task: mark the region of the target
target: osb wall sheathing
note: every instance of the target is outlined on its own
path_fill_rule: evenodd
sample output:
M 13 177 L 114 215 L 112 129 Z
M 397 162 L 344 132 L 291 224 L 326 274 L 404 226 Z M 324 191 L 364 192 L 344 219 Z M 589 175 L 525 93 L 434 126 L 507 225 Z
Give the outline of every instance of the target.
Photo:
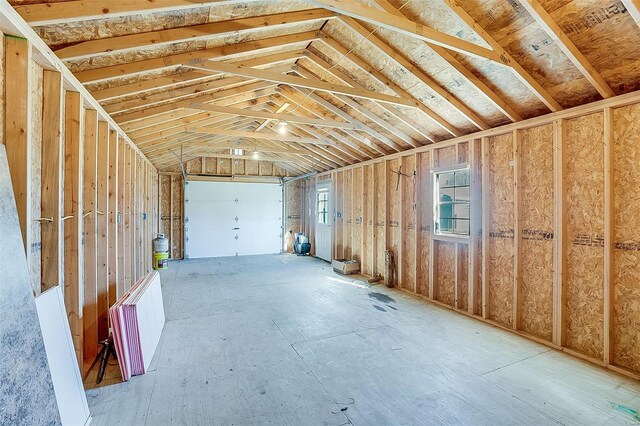
M 386 187 L 385 164 L 381 162 L 374 164 L 374 168 L 375 214 L 375 235 L 374 239 L 376 247 L 376 271 L 384 276 L 385 270 L 385 243 L 386 237 L 385 232 L 386 228 L 385 224 L 386 216 L 385 218 L 386 205 L 385 207 L 386 197 L 385 189 Z
M 303 208 L 303 188 L 305 181 L 303 180 L 296 180 L 285 185 L 285 200 L 284 245 L 285 252 L 293 252 L 293 246 L 295 239 L 295 233 L 303 232 L 301 219 Z
M 422 195 L 419 200 L 418 213 L 419 228 L 417 236 L 419 239 L 418 243 L 417 272 L 417 284 L 416 288 L 418 293 L 425 296 L 429 296 L 429 269 L 431 228 L 432 218 L 429 209 L 432 190 L 430 186 L 431 178 L 430 162 L 431 152 L 417 153 L 418 164 L 417 165 L 417 192 Z
M 553 194 L 553 125 L 545 125 L 521 131 L 520 168 L 520 191 L 521 201 L 520 222 L 522 231 L 519 251 L 521 304 L 519 307 L 520 323 L 522 330 L 549 341 L 552 339 L 553 307 Z
M 456 266 L 457 268 L 457 290 L 456 307 L 461 310 L 467 311 L 468 307 L 468 296 L 469 284 L 468 280 L 469 262 L 469 247 L 465 244 L 457 244 L 458 262 Z
M 402 211 L 401 210 L 401 196 L 403 176 L 399 175 L 401 164 L 401 158 L 387 161 L 387 173 L 386 177 L 387 187 L 387 194 L 386 198 L 387 202 L 387 248 L 393 252 L 395 269 L 394 280 L 394 285 L 398 285 L 398 263 L 400 260 L 400 224 Z
M 411 290 L 415 289 L 416 245 L 416 187 L 417 183 L 416 172 L 416 156 L 410 155 L 402 158 L 402 170 L 405 175 L 401 177 L 403 202 L 402 205 L 402 224 L 404 235 L 401 242 L 403 255 L 402 258 L 402 277 L 401 286 Z
M 173 206 L 173 215 L 172 219 L 173 227 L 173 231 L 171 235 L 170 242 L 171 257 L 175 259 L 179 259 L 183 257 L 184 253 L 183 248 L 183 219 L 184 215 L 183 210 L 183 202 L 184 198 L 183 191 L 183 181 L 181 176 L 177 176 L 173 178 L 172 187 L 172 198 L 171 202 Z
M 375 219 L 373 214 L 374 210 L 375 196 L 374 198 L 375 191 L 373 171 L 373 165 L 366 165 L 363 167 L 364 189 L 363 200 L 364 204 L 363 225 L 364 225 L 363 234 L 364 242 L 363 265 L 362 269 L 365 274 L 374 275 L 374 259 L 373 259 L 375 240 Z
M 448 166 L 453 165 L 458 163 L 457 149 L 455 145 L 435 150 L 435 159 L 434 163 L 436 168 L 439 168 Z
M 567 346 L 592 357 L 601 359 L 603 354 L 603 320 L 604 244 L 604 180 L 603 113 L 598 113 L 566 121 L 565 156 L 567 160 L 565 179 L 566 195 L 567 250 L 566 255 L 566 326 Z
M 434 255 L 435 269 L 434 273 L 435 277 L 434 290 L 434 295 L 435 299 L 451 307 L 455 306 L 455 291 L 456 243 L 441 241 L 434 241 Z
M 487 282 L 488 289 L 487 312 L 489 318 L 507 326 L 512 325 L 514 270 L 514 243 L 513 239 L 514 213 L 513 151 L 512 134 L 506 134 L 489 138 L 488 157 L 487 155 L 488 179 L 487 186 L 490 190 L 488 195 L 489 221 L 488 273 Z
M 344 209 L 343 172 L 337 172 L 335 175 L 335 179 L 333 184 L 335 189 L 334 192 L 334 200 L 335 218 L 333 235 L 334 237 L 334 246 L 335 248 L 334 257 L 338 259 L 344 259 Z
M 31 216 L 35 219 L 41 217 L 41 193 L 42 161 L 42 119 L 43 97 L 43 69 L 38 65 L 32 61 L 30 92 L 31 110 L 31 152 L 28 154 L 31 162 L 30 172 L 31 198 Z M 42 222 L 33 220 L 29 227 L 31 231 L 30 244 L 28 248 L 28 258 L 32 288 L 40 294 L 41 284 L 41 230 Z M 48 224 L 44 226 L 52 226 Z
M 363 228 L 363 193 L 362 189 L 363 181 L 363 170 L 362 166 L 357 168 L 353 169 L 353 207 L 352 242 L 353 240 L 351 257 L 361 262 L 361 270 L 362 268 L 362 250 Z
M 171 198 L 169 194 L 171 189 L 171 176 L 167 175 L 159 175 L 159 193 L 160 191 L 159 205 L 160 215 L 159 232 L 165 234 L 166 239 L 171 237 L 169 229 L 170 229 L 171 213 Z
M 640 104 L 613 110 L 614 122 L 614 237 L 613 310 L 613 363 L 640 372 L 640 340 L 637 335 L 640 331 L 640 228 L 637 221 L 640 216 L 640 120 Z
M 343 233 L 344 238 L 343 243 L 344 257 L 348 259 L 352 259 L 352 239 L 351 241 L 354 214 L 353 209 L 352 175 L 352 170 L 343 172 L 343 222 L 344 226 Z

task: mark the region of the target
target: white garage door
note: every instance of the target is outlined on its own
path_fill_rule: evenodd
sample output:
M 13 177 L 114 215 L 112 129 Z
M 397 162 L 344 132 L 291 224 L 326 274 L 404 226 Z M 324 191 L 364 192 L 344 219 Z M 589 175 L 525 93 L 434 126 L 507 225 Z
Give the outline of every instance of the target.
M 282 190 L 279 184 L 189 181 L 185 190 L 185 248 L 187 258 L 197 258 L 279 253 L 282 248 Z

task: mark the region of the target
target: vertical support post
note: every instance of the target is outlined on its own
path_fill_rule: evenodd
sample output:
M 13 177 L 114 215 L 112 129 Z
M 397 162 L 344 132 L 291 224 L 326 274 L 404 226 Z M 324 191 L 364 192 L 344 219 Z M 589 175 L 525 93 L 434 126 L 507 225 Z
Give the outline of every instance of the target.
M 399 194 L 399 205 L 395 206 L 399 209 L 398 223 L 399 235 L 399 241 L 396 241 L 398 248 L 396 263 L 397 269 L 397 278 L 399 287 L 405 287 L 405 279 L 406 279 L 403 265 L 404 261 L 404 242 L 406 237 L 405 222 L 405 214 L 404 210 L 405 206 L 404 191 L 405 182 L 402 175 L 397 176 L 399 177 L 401 183 L 398 188 Z M 400 166 L 398 171 L 399 173 L 404 162 L 404 157 L 399 157 Z
M 454 245 L 454 251 L 455 249 L 454 258 L 454 307 L 455 309 L 459 309 L 459 281 L 460 259 L 459 253 L 460 245 L 456 242 Z
M 118 238 L 118 280 L 117 295 L 116 299 L 121 297 L 124 294 L 126 286 L 126 254 L 125 231 L 124 223 L 125 219 L 126 199 L 125 195 L 126 183 L 126 170 L 125 166 L 126 158 L 126 144 L 122 138 L 118 137 L 117 147 L 118 153 L 118 200 L 116 219 Z
M 30 128 L 31 124 L 31 69 L 32 62 L 31 57 L 32 51 L 30 43 L 25 39 L 6 35 L 4 39 L 5 66 L 4 75 L 11 78 L 5 81 L 5 91 L 4 98 L 6 102 L 4 124 L 4 141 L 15 199 L 26 255 L 30 259 L 31 251 L 28 229 L 31 225 L 31 164 L 30 157 L 32 140 Z M 33 289 L 38 293 L 40 289 Z
M 435 158 L 436 150 L 431 148 L 429 159 L 429 169 L 428 186 L 427 190 L 428 198 L 429 230 L 429 242 L 428 240 L 429 248 L 429 299 L 435 300 L 436 296 L 435 278 L 436 279 L 435 265 L 437 258 L 435 251 L 435 247 L 434 234 L 435 230 L 434 223 L 434 208 L 435 210 L 434 201 L 434 195 L 435 177 L 434 173 L 435 163 Z
M 389 244 L 388 242 L 389 238 L 389 224 L 388 203 L 389 199 L 388 192 L 388 160 L 383 160 L 382 164 L 383 164 L 382 176 L 383 182 L 383 189 L 381 192 L 384 198 L 383 207 L 383 227 L 384 225 L 383 234 L 383 246 L 384 250 L 389 250 Z M 386 275 L 386 269 L 385 272 Z
M 97 240 L 96 215 L 97 189 L 96 184 L 97 158 L 98 116 L 96 110 L 86 110 L 85 115 L 84 140 L 83 191 L 83 202 L 82 221 L 84 225 L 83 233 L 84 237 L 84 299 L 83 304 L 84 326 L 84 360 L 93 360 L 98 354 L 98 326 L 97 255 Z
M 422 188 L 420 184 L 422 177 L 420 174 L 421 167 L 420 166 L 421 156 L 417 152 L 414 156 L 415 173 L 412 191 L 414 191 L 415 196 L 413 208 L 415 233 L 414 248 L 414 283 L 413 292 L 418 294 L 419 285 L 418 283 L 419 279 L 420 246 L 421 237 L 422 219 L 420 206 L 421 204 L 423 195 Z
M 174 257 L 173 252 L 174 242 L 173 240 L 174 236 L 174 224 L 173 226 L 174 218 L 174 208 L 173 193 L 174 179 L 174 175 L 170 175 L 170 190 L 169 194 L 170 216 L 169 232 L 170 254 L 171 259 Z
M 84 113 L 81 96 L 78 92 L 66 92 L 65 101 L 64 150 L 64 215 L 66 220 L 63 227 L 64 231 L 64 296 L 71 333 L 79 365 L 83 365 L 83 311 L 84 289 L 82 284 L 83 280 L 83 261 L 82 236 L 83 222 L 82 218 L 83 204 L 82 196 L 83 172 L 83 142 Z
M 522 294 L 520 289 L 521 269 L 521 265 L 519 260 L 521 235 L 521 222 L 520 217 L 522 197 L 521 184 L 521 161 L 520 157 L 521 143 L 521 136 L 519 130 L 513 130 L 513 156 L 514 200 L 514 261 L 513 306 L 513 328 L 517 330 L 520 329 L 520 320 L 519 309 L 521 305 Z
M 565 186 L 566 162 L 564 153 L 565 123 L 564 119 L 560 119 L 553 122 L 554 176 L 554 257 L 553 294 L 553 342 L 559 346 L 565 346 L 566 340 L 565 326 L 566 320 L 565 315 L 566 293 L 565 277 L 566 263 L 566 224 L 564 211 L 566 206 L 566 190 Z
M 372 237 L 371 241 L 372 267 L 372 272 L 374 276 L 380 273 L 377 263 L 378 257 L 378 219 L 377 215 L 378 211 L 377 204 L 377 195 L 378 179 L 376 173 L 375 163 L 371 163 L 370 167 L 372 183 L 372 193 L 370 197 L 372 204 L 372 231 L 371 229 Z
M 61 265 L 63 241 L 63 235 L 60 231 L 62 212 L 62 177 L 63 147 L 62 132 L 63 106 L 62 77 L 60 73 L 55 71 L 44 70 L 43 75 L 42 152 L 42 178 L 41 193 L 41 218 L 52 218 L 51 222 L 42 221 L 41 226 L 42 252 L 41 263 L 41 286 L 42 292 L 63 282 L 63 272 Z
M 108 244 L 109 255 L 108 262 L 109 266 L 108 279 L 109 283 L 108 290 L 108 297 L 109 299 L 108 306 L 112 306 L 117 300 L 118 266 L 118 256 L 119 248 L 117 219 L 119 190 L 118 181 L 118 135 L 114 130 L 110 130 L 109 135 L 108 148 L 109 152 L 108 189 L 108 234 L 109 246 Z
M 108 123 L 101 120 L 98 124 L 97 165 L 97 200 L 95 214 L 95 218 L 97 229 L 97 287 L 98 309 L 98 341 L 105 340 L 108 336 L 108 315 L 109 301 L 108 288 L 109 284 L 108 275 L 108 267 L 110 254 L 108 248 L 108 195 L 109 149 L 109 127 Z
M 483 211 L 481 203 L 482 196 L 480 168 L 481 159 L 480 142 L 478 139 L 472 139 L 469 143 L 470 174 L 471 198 L 469 250 L 468 269 L 468 313 L 472 314 L 476 314 L 476 296 L 478 285 L 478 256 L 479 258 L 478 247 L 479 237 L 481 233 Z
M 614 154 L 613 113 L 611 108 L 607 106 L 604 110 L 604 202 L 605 209 L 604 212 L 604 353 L 604 362 L 612 365 L 614 356 L 614 329 L 613 310 L 615 294 L 614 291 L 614 225 L 614 209 L 613 186 Z
M 360 201 L 361 210 L 360 211 L 361 216 L 360 217 L 361 221 L 360 226 L 361 233 L 360 246 L 360 253 L 361 271 L 364 272 L 365 270 L 365 262 L 367 261 L 365 253 L 365 244 L 367 228 L 366 227 L 366 203 L 365 190 L 366 186 L 365 179 L 365 166 L 360 166 L 361 181 L 361 185 L 358 196 Z
M 491 217 L 489 209 L 489 192 L 488 188 L 489 168 L 489 138 L 484 136 L 481 140 L 482 176 L 481 182 L 482 212 L 482 276 L 482 317 L 486 319 L 489 314 L 488 309 L 489 287 L 488 267 L 489 257 L 488 253 L 489 247 L 489 240 Z

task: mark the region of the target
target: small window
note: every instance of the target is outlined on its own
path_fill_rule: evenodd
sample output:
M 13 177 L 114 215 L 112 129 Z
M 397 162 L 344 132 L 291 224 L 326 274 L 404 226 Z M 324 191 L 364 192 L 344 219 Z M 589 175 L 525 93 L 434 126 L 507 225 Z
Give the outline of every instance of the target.
M 232 155 L 241 156 L 244 154 L 244 150 L 242 149 L 232 149 L 231 152 Z
M 323 191 L 318 191 L 317 196 L 317 201 L 318 223 L 321 224 L 328 224 L 328 190 L 321 190 Z
M 435 211 L 434 224 L 434 233 L 437 235 L 445 235 L 466 236 L 470 236 L 470 203 L 469 168 L 435 173 L 434 190 Z

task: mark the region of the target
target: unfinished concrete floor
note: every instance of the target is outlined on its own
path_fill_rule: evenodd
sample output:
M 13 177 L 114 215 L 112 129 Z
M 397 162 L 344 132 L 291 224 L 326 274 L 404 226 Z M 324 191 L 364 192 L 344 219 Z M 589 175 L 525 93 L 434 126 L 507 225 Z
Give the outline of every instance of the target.
M 504 331 L 379 285 L 370 287 L 333 273 L 326 262 L 286 255 L 227 258 L 173 262 L 162 277 L 167 322 L 159 349 L 149 372 L 128 382 L 88 391 L 89 403 L 94 419 L 92 425 L 159 425 L 170 424 L 205 425 L 288 424 L 292 425 L 457 424 L 538 424 L 630 424 L 639 421 L 623 407 L 640 410 L 640 384 Z

